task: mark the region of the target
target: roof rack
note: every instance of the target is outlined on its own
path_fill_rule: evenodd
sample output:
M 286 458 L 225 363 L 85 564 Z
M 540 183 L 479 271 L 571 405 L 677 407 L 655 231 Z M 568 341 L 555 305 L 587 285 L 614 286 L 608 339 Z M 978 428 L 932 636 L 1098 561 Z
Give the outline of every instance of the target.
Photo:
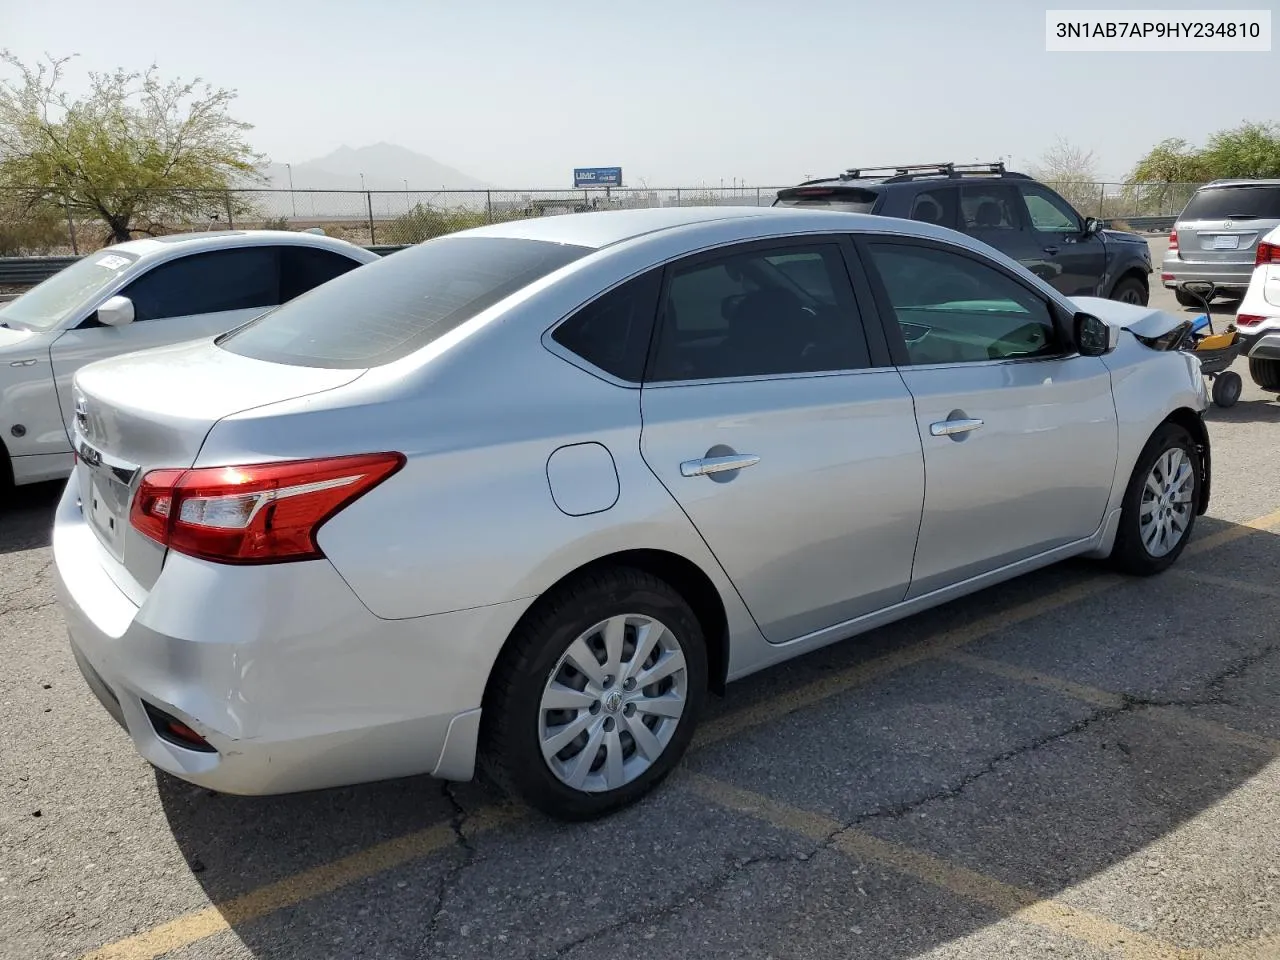
M 883 182 L 889 183 L 910 181 L 917 178 L 934 177 L 956 178 L 969 174 L 1005 176 L 1016 179 L 1029 179 L 1024 175 L 1006 171 L 1003 160 L 987 163 L 957 164 L 952 162 L 924 164 L 863 166 L 849 169 L 839 176 L 839 180 L 869 179 L 886 176 Z

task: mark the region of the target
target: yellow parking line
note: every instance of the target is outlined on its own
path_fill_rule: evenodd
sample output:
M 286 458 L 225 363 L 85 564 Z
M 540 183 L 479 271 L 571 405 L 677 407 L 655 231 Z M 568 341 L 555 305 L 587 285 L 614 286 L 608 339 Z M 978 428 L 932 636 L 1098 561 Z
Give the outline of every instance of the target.
M 1174 567 L 1167 572 L 1179 578 L 1212 586 L 1218 586 L 1228 589 L 1268 597 L 1280 599 L 1280 587 L 1270 585 L 1255 583 L 1232 577 L 1227 577 Z
M 1099 707 L 1117 709 L 1126 703 L 1122 695 L 1078 683 L 1047 673 L 960 651 L 953 651 L 944 655 L 944 659 L 975 670 L 1050 690 Z M 1158 722 L 1196 731 L 1209 738 L 1273 756 L 1280 756 L 1280 741 L 1242 731 L 1225 724 L 1196 716 L 1183 707 L 1171 705 L 1149 707 L 1142 715 Z
M 1280 509 L 1258 518 L 1239 524 L 1195 540 L 1184 549 L 1183 555 L 1194 555 L 1216 549 L 1257 532 L 1268 532 L 1280 525 Z
M 415 859 L 434 854 L 454 843 L 448 825 L 437 825 L 384 842 L 337 861 L 298 873 L 221 904 L 209 907 L 107 945 L 84 956 L 81 960 L 151 960 L 247 921 L 324 894 Z M 937 657 L 997 631 L 1093 596 L 1127 580 L 1113 575 L 1103 575 L 1001 612 L 981 617 L 965 626 L 948 630 L 914 647 L 898 650 L 721 717 L 705 725 L 695 738 L 690 749 L 697 749 L 777 719 L 915 663 Z M 1257 531 L 1280 525 L 1280 509 L 1272 513 L 1189 544 L 1185 553 L 1205 552 Z M 520 816 L 522 811 L 491 807 L 476 812 L 468 821 L 477 831 Z
M 872 862 L 945 890 L 971 902 L 984 904 L 1015 920 L 1040 927 L 1105 950 L 1119 951 L 1122 956 L 1139 960 L 1197 957 L 1201 954 L 1171 945 L 1109 920 L 983 874 L 853 828 L 846 828 L 835 820 L 702 775 L 690 774 L 684 779 L 699 796 L 718 805 L 758 819 L 781 829 L 829 844 L 850 857 Z
M 111 944 L 85 955 L 84 960 L 150 960 L 216 934 L 236 925 L 250 921 L 335 890 L 346 885 L 440 851 L 454 844 L 456 836 L 450 824 L 442 823 L 373 846 L 338 860 L 288 876 L 218 905 L 197 911 Z M 469 833 L 485 832 L 519 817 L 524 812 L 516 807 L 509 808 L 485 808 L 467 820 L 466 827 Z

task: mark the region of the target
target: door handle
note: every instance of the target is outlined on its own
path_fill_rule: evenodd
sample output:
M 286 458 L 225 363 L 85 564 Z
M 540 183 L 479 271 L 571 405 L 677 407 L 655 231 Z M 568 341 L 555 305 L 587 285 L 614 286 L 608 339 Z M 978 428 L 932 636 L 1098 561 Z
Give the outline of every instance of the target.
M 937 437 L 962 435 L 977 429 L 984 425 L 984 420 L 973 418 L 965 418 L 936 422 L 930 425 L 930 435 Z
M 710 457 L 686 461 L 680 463 L 680 472 L 683 477 L 696 477 L 737 470 L 759 463 L 760 457 L 755 455 L 730 455 L 726 456 Z
M 1055 255 L 1060 252 L 1060 248 L 1055 245 L 1051 245 L 1043 248 L 1045 253 L 1051 255 Z

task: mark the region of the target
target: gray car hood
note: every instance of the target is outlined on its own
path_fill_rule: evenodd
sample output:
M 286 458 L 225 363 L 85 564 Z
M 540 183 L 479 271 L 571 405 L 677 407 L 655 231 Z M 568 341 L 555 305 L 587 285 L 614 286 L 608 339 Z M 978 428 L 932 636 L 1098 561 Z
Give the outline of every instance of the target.
M 1093 315 L 1112 325 L 1121 327 L 1144 339 L 1157 339 L 1192 319 L 1188 316 L 1182 316 L 1147 306 L 1142 306 L 1096 297 L 1081 296 L 1069 299 L 1082 311 Z

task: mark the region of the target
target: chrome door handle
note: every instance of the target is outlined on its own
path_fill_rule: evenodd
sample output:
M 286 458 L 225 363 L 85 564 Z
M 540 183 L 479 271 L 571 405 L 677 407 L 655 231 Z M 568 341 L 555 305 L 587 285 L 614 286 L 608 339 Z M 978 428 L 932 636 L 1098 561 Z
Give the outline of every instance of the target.
M 983 426 L 984 421 L 980 419 L 967 418 L 936 422 L 930 425 L 930 434 L 936 437 L 949 436 L 967 433 Z
M 737 470 L 759 463 L 760 457 L 755 455 L 731 455 L 729 456 L 709 457 L 681 462 L 680 467 L 680 472 L 683 477 L 695 477 Z

